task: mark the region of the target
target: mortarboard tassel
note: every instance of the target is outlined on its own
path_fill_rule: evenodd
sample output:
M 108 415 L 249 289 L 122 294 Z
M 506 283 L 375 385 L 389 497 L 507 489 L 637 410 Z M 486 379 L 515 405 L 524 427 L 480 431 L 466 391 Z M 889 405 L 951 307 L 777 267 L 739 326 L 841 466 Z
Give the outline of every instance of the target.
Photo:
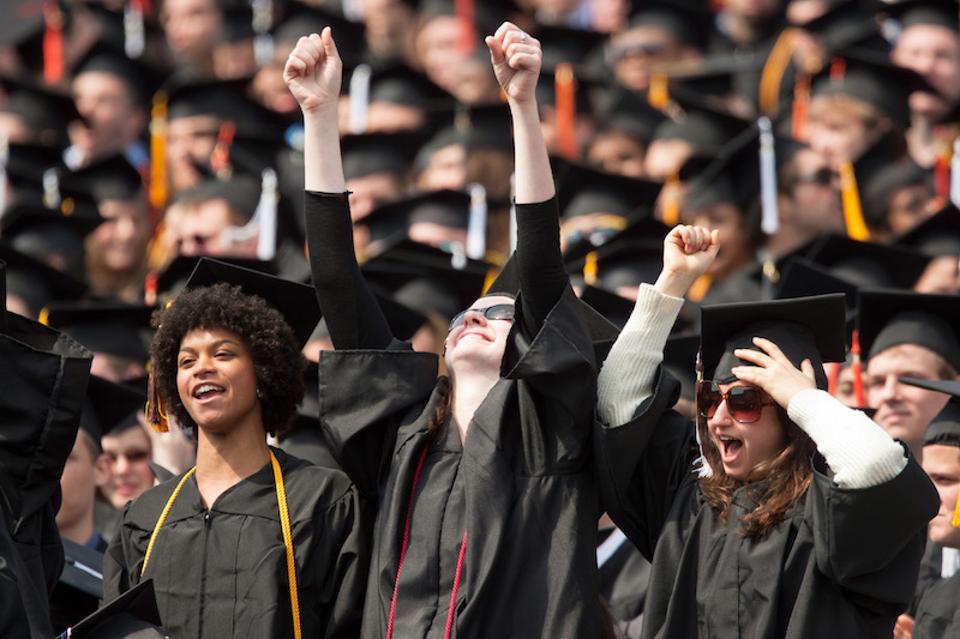
M 659 72 L 651 73 L 649 84 L 648 95 L 648 102 L 651 107 L 660 110 L 664 110 L 670 102 L 669 88 L 668 83 L 668 77 L 665 73 Z
M 486 239 L 488 206 L 485 187 L 477 183 L 468 185 L 467 190 L 470 196 L 470 205 L 466 245 L 466 256 L 472 259 L 483 260 L 486 254 Z
M 210 166 L 215 175 L 221 179 L 228 179 L 232 172 L 232 168 L 230 164 L 230 154 L 233 142 L 236 132 L 236 125 L 233 121 L 227 120 L 220 125 L 215 146 L 211 154 L 210 162 Z
M 791 129 L 792 137 L 800 141 L 805 141 L 806 135 L 806 125 L 810 99 L 811 84 L 811 75 L 802 71 L 797 74 L 794 85 L 792 109 L 792 116 Z
M 859 339 L 859 331 L 855 328 L 852 333 L 852 337 L 851 354 L 852 358 L 851 369 L 853 376 L 854 398 L 858 407 L 862 408 L 866 406 L 865 394 L 863 384 L 862 372 L 861 351 Z
M 827 372 L 828 382 L 828 393 L 832 396 L 836 396 L 838 382 L 840 370 L 840 363 L 835 362 L 824 363 Z
M 367 129 L 370 85 L 372 70 L 369 64 L 359 64 L 351 75 L 349 83 L 348 127 L 351 134 L 363 134 Z
M 702 274 L 691 286 L 687 295 L 687 299 L 693 302 L 698 302 L 702 300 L 709 291 L 712 285 L 712 277 L 707 274 Z
M 44 3 L 43 12 L 44 18 L 43 53 L 44 78 L 47 83 L 52 85 L 60 82 L 63 76 L 64 66 L 63 37 L 63 14 L 60 8 L 58 0 L 48 0 Z
M 563 158 L 569 160 L 575 160 L 578 153 L 576 135 L 576 81 L 572 65 L 568 63 L 562 63 L 557 65 L 555 73 L 555 95 L 558 151 Z
M 274 259 L 276 253 L 277 211 L 279 198 L 277 188 L 278 177 L 275 170 L 270 167 L 263 169 L 261 183 L 261 195 L 254 216 L 258 223 L 258 230 L 257 259 L 267 261 Z
M 45 326 L 49 326 L 49 307 L 42 307 L 38 314 L 37 322 Z
M 252 16 L 252 28 L 255 34 L 253 43 L 255 60 L 258 67 L 264 66 L 272 62 L 273 52 L 273 40 L 270 31 L 273 21 L 273 0 L 251 0 Z
M 156 305 L 158 284 L 158 275 L 156 271 L 151 270 L 146 274 L 144 284 L 144 304 L 151 306 Z
M 147 0 L 130 0 L 124 6 L 123 18 L 124 38 L 124 51 L 127 57 L 133 59 L 138 58 L 143 54 L 145 47 L 145 37 L 144 14 L 147 9 L 143 6 Z
M 936 158 L 934 166 L 934 189 L 936 197 L 941 199 L 941 201 L 949 197 L 951 185 L 951 147 L 946 147 Z
M 163 411 L 162 400 L 156 388 L 156 383 L 151 360 L 149 368 L 148 378 L 147 401 L 145 407 L 145 418 L 148 424 L 157 432 L 168 432 L 169 430 L 167 415 Z
M 455 14 L 459 22 L 460 31 L 458 41 L 458 51 L 465 56 L 470 56 L 474 53 L 477 42 L 477 38 L 475 20 L 475 11 L 474 0 L 455 0 Z
M 582 271 L 585 285 L 595 286 L 598 280 L 598 272 L 599 268 L 598 261 L 598 257 L 596 251 L 590 251 L 585 257 L 584 265 Z
M 952 203 L 956 206 L 960 206 L 960 136 L 953 143 L 953 150 L 951 163 L 950 190 L 949 196 Z
M 675 226 L 680 223 L 680 214 L 679 175 L 675 173 L 668 176 L 665 182 L 663 190 L 664 195 L 662 209 L 662 221 L 666 226 L 671 227 Z
M 862 211 L 858 188 L 854 170 L 852 163 L 848 161 L 843 161 L 840 166 L 842 205 L 847 234 L 852 239 L 860 241 L 869 241 L 870 235 Z
M 793 58 L 797 35 L 795 28 L 786 28 L 781 33 L 773 46 L 761 72 L 759 87 L 759 105 L 760 113 L 767 115 L 773 115 L 778 111 L 782 80 L 786 70 Z
M 167 187 L 166 156 L 166 123 L 168 104 L 168 97 L 165 91 L 158 91 L 153 98 L 151 112 L 150 135 L 150 162 L 149 199 L 150 204 L 158 210 L 166 204 L 168 194 Z
M 762 208 L 761 219 L 761 230 L 767 235 L 773 235 L 779 231 L 779 216 L 777 200 L 777 176 L 776 167 L 775 144 L 771 121 L 768 117 L 764 116 L 758 119 L 759 139 L 759 152 L 761 199 Z
M 957 503 L 953 517 L 951 521 L 953 527 L 960 528 L 960 498 L 958 498 Z
M 41 182 L 43 191 L 43 203 L 46 208 L 51 209 L 59 209 L 61 204 L 61 196 L 59 186 L 59 176 L 56 168 L 51 168 L 44 171 Z
M 829 73 L 830 80 L 834 83 L 840 82 L 844 80 L 846 71 L 846 62 L 843 58 L 835 57 L 831 62 Z

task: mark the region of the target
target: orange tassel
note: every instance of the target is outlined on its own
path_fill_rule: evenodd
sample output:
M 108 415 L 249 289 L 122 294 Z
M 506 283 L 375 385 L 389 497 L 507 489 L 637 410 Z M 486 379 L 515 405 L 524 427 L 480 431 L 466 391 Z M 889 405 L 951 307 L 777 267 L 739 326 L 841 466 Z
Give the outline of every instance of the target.
M 477 40 L 475 21 L 475 13 L 474 0 L 455 0 L 455 14 L 459 22 L 458 52 L 466 56 L 471 56 L 475 51 Z
M 680 223 L 679 175 L 673 174 L 666 179 L 663 189 L 664 194 L 662 212 L 662 223 L 670 228 Z
M 575 128 L 576 124 L 576 81 L 572 65 L 568 63 L 562 63 L 557 66 L 555 73 L 555 94 L 557 129 L 557 140 L 559 154 L 566 159 L 571 160 L 576 159 L 578 152 Z
M 846 161 L 840 164 L 841 191 L 843 211 L 848 238 L 860 241 L 869 241 L 870 235 L 863 214 L 855 174 L 852 163 Z
M 230 168 L 230 153 L 236 130 L 236 126 L 234 122 L 230 121 L 224 121 L 219 128 L 217 141 L 211 156 L 210 162 L 211 168 L 216 175 L 220 176 Z
M 799 72 L 794 85 L 794 97 L 792 107 L 792 134 L 794 138 L 800 141 L 806 141 L 806 125 L 809 108 L 811 85 L 811 79 L 810 75 L 804 72 Z
M 777 111 L 779 107 L 780 90 L 784 74 L 793 57 L 796 40 L 796 29 L 788 28 L 783 30 L 773 46 L 761 72 L 759 88 L 759 104 L 760 112 L 772 117 Z
M 948 145 L 943 152 L 938 155 L 934 167 L 934 176 L 935 192 L 938 197 L 944 198 L 948 198 L 950 194 L 950 181 L 951 147 Z
M 836 396 L 839 375 L 840 371 L 840 363 L 834 362 L 824 364 L 827 371 L 828 383 L 828 393 L 833 396 Z
M 585 262 L 582 272 L 585 284 L 592 286 L 595 286 L 598 280 L 598 274 L 599 266 L 596 251 L 590 251 L 585 257 Z
M 43 38 L 43 52 L 44 78 L 47 83 L 52 85 L 60 82 L 63 76 L 64 67 L 63 44 L 63 16 L 57 0 L 48 0 L 44 5 L 43 11 L 45 26 Z
M 159 209 L 165 206 L 168 197 L 167 184 L 166 157 L 166 123 L 168 104 L 168 97 L 165 91 L 158 91 L 154 96 L 151 112 L 150 135 L 150 170 L 149 201 L 151 205 Z
M 866 407 L 866 404 L 862 374 L 861 351 L 858 330 L 854 329 L 852 333 L 852 344 L 851 349 L 852 361 L 851 368 L 853 375 L 854 396 L 857 406 L 861 408 Z
M 693 284 L 689 290 L 687 296 L 688 299 L 693 302 L 698 302 L 702 300 L 709 291 L 712 285 L 712 279 L 710 275 L 704 274 L 699 277 Z
M 660 72 L 656 72 L 651 75 L 648 90 L 648 104 L 655 109 L 662 110 L 666 108 L 670 101 L 668 81 L 668 76 L 664 73 Z
M 840 82 L 845 78 L 846 66 L 846 61 L 842 58 L 837 57 L 832 60 L 829 73 L 830 79 L 833 82 Z

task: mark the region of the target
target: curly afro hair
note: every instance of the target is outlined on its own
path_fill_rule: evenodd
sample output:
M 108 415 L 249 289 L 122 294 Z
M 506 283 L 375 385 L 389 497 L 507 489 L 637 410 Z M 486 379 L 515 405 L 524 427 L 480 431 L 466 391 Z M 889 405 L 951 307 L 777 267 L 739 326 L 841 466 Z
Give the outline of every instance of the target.
M 174 416 L 181 427 L 192 431 L 197 426 L 181 402 L 177 386 L 178 355 L 184 335 L 195 329 L 226 329 L 240 336 L 251 353 L 261 400 L 262 414 L 265 430 L 273 434 L 281 434 L 292 420 L 304 395 L 303 375 L 306 363 L 292 329 L 279 311 L 257 296 L 243 293 L 239 286 L 220 283 L 211 286 L 185 290 L 180 293 L 173 304 L 154 313 L 152 324 L 157 330 L 150 349 L 155 387 L 168 414 Z

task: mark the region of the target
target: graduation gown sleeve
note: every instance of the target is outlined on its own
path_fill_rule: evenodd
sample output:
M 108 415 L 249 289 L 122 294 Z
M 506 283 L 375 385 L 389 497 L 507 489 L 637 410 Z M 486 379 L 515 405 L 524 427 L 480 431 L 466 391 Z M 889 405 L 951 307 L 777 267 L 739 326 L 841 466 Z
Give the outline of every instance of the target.
M 2 507 L 0 510 L 0 636 L 18 639 L 29 637 L 29 626 L 25 610 L 19 592 L 18 585 L 16 549 L 8 531 Z

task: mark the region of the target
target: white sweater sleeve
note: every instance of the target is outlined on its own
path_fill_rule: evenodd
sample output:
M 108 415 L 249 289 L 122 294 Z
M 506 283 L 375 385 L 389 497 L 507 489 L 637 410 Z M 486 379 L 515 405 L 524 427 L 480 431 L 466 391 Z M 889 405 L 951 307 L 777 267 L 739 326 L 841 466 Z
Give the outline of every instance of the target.
M 860 489 L 879 485 L 896 477 L 907 466 L 907 459 L 903 449 L 889 434 L 861 411 L 849 408 L 823 390 L 809 389 L 795 394 L 788 407 L 788 414 L 791 420 L 809 435 L 826 461 L 834 475 L 834 481 L 839 487 L 847 489 Z
M 644 284 L 639 289 L 635 306 L 626 324 L 611 349 L 601 368 L 598 378 L 598 411 L 600 419 L 605 423 L 612 426 L 622 425 L 629 421 L 643 401 L 652 394 L 655 373 L 662 360 L 664 347 L 673 325 L 683 303 L 683 298 L 662 295 L 652 285 Z

